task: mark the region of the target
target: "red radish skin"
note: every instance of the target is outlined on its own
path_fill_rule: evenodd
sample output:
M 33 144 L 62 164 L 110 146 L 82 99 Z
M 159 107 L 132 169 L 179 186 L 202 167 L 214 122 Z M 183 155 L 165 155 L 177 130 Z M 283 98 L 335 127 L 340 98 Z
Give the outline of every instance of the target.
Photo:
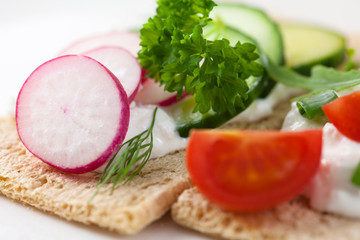
M 168 92 L 164 90 L 164 86 L 162 86 L 157 82 L 153 81 L 155 79 L 147 78 L 143 83 L 141 88 L 138 93 L 135 97 L 134 101 L 139 103 L 146 104 L 155 104 L 161 106 L 169 106 L 177 102 L 185 97 L 190 95 L 184 92 L 180 98 L 177 98 L 177 93 L 175 92 Z
M 122 144 L 128 128 L 129 120 L 129 105 L 125 91 L 117 78 L 104 66 L 95 60 L 85 56 L 68 55 L 56 58 L 41 65 L 27 78 L 18 95 L 16 106 L 16 123 L 19 136 L 26 148 L 39 159 L 56 168 L 67 172 L 79 174 L 89 172 L 101 166 L 113 156 Z
M 69 46 L 59 53 L 59 56 L 63 55 L 74 54 L 81 54 L 96 48 L 107 46 L 113 46 L 122 47 L 126 49 L 135 57 L 137 57 L 137 52 L 141 49 L 140 44 L 140 37 L 136 33 L 125 31 L 116 31 L 114 32 L 106 33 L 86 38 L 76 42 Z
M 142 69 L 137 60 L 130 52 L 123 48 L 119 47 L 112 47 L 101 47 L 84 53 L 82 54 L 94 59 L 98 61 L 108 68 L 118 79 L 124 88 L 126 93 L 127 93 L 129 102 L 133 100 L 139 88 L 141 82 L 142 74 Z
M 158 103 L 157 105 L 160 106 L 164 107 L 169 106 L 173 104 L 178 102 L 188 96 L 190 96 L 190 94 L 185 92 L 184 90 L 180 98 L 177 97 L 177 95 L 175 95 L 165 100 Z
M 72 44 L 59 53 L 59 56 L 71 54 L 82 54 L 100 47 L 110 46 L 117 47 L 121 47 L 127 49 L 133 56 L 137 58 L 137 54 L 141 48 L 140 44 L 141 40 L 138 34 L 132 32 L 126 31 L 115 31 L 108 33 L 102 34 L 90 37 L 80 40 Z M 146 80 L 145 74 L 146 76 L 146 70 L 142 69 L 142 81 Z

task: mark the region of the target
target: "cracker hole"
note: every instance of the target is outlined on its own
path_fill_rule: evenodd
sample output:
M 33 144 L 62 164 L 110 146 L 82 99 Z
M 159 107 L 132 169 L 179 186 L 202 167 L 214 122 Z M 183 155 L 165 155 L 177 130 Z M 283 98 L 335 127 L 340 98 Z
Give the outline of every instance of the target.
M 41 184 L 42 185 L 46 184 L 48 181 L 46 177 L 43 177 L 39 179 L 39 180 Z
M 8 177 L 4 177 L 0 176 L 0 181 L 8 181 L 10 179 Z

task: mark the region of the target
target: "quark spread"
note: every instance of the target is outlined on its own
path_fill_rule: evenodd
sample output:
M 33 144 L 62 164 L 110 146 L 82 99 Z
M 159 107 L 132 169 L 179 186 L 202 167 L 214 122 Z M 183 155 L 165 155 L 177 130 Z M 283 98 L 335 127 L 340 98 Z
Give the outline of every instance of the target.
M 322 128 L 326 122 L 327 121 L 326 117 L 320 118 L 314 120 L 310 120 L 306 118 L 305 118 L 300 114 L 295 102 L 291 104 L 291 109 L 288 113 L 285 118 L 282 126 L 282 130 L 287 131 L 296 131 L 314 128 Z
M 308 194 L 311 206 L 317 210 L 335 213 L 347 216 L 360 218 L 360 188 L 355 186 L 351 181 L 352 176 L 360 160 L 360 143 L 351 140 L 339 133 L 332 123 L 327 123 L 323 129 L 323 143 L 321 165 L 319 170 L 309 187 Z
M 179 136 L 176 130 L 176 126 L 174 121 L 165 111 L 158 107 L 154 126 L 153 131 L 153 147 L 150 158 L 155 158 L 160 157 L 172 152 L 185 148 L 187 143 L 187 139 Z M 129 126 L 124 142 L 125 142 L 135 136 L 148 129 L 151 123 L 153 115 L 154 110 L 156 106 L 154 105 L 140 105 L 133 102 L 130 106 L 130 117 Z M 101 172 L 105 169 L 106 165 L 106 164 L 103 165 L 95 171 Z
M 229 121 L 229 123 L 236 122 L 253 122 L 258 121 L 273 114 L 273 110 L 276 105 L 281 102 L 289 99 L 290 97 L 298 95 L 304 92 L 304 90 L 296 88 L 289 87 L 279 83 L 276 84 L 276 85 L 268 95 L 266 98 L 260 99 L 255 100 L 250 106 L 241 113 Z
M 150 158 L 155 158 L 163 156 L 171 152 L 185 148 L 188 140 L 180 137 L 177 132 L 175 123 L 171 116 L 170 116 L 163 110 L 160 107 L 157 112 L 153 133 L 154 138 L 153 143 L 153 149 Z M 256 100 L 244 111 L 230 121 L 231 122 L 254 122 L 271 115 L 273 113 L 273 109 L 278 103 L 287 99 L 292 96 L 299 94 L 304 91 L 295 88 L 291 88 L 281 84 L 277 84 L 269 95 L 265 98 Z M 151 122 L 155 105 L 145 105 L 137 104 L 133 102 L 130 106 L 130 119 L 128 131 L 126 135 L 125 142 L 148 128 Z M 95 171 L 102 172 L 105 168 L 106 164 L 105 164 Z
M 360 161 L 360 143 L 351 140 L 344 136 L 336 129 L 334 125 L 330 123 L 326 123 L 326 117 L 314 120 L 309 120 L 301 116 L 294 102 L 290 111 L 287 115 L 282 126 L 282 130 L 294 131 L 312 128 L 323 128 L 322 150 L 322 154 L 320 167 L 309 187 L 306 193 L 310 200 L 311 207 L 320 211 L 330 212 L 350 217 L 355 217 L 360 218 L 360 188 L 352 184 L 351 179 L 357 166 Z M 339 94 L 344 95 L 345 91 Z

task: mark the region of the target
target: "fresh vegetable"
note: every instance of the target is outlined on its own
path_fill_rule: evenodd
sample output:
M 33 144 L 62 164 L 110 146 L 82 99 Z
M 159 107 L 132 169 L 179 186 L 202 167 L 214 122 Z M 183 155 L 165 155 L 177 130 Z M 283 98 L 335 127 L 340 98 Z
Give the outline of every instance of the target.
M 294 69 L 298 72 L 309 75 L 312 67 L 319 64 L 332 67 L 336 67 L 341 63 L 345 56 L 346 45 L 344 37 L 335 32 L 323 28 L 306 25 L 294 24 L 280 24 L 281 33 L 283 37 L 285 54 L 286 65 Z
M 195 130 L 191 132 L 186 154 L 187 167 L 194 185 L 211 201 L 226 209 L 244 212 L 257 211 L 272 207 L 280 203 L 287 201 L 301 193 L 315 174 L 320 162 L 322 141 L 322 130 L 313 130 L 293 132 L 263 131 L 217 130 Z
M 265 75 L 260 78 L 254 78 L 249 90 L 248 91 L 248 96 L 243 106 L 236 109 L 236 113 L 227 112 L 220 114 L 210 111 L 206 114 L 202 114 L 198 112 L 194 113 L 193 110 L 196 103 L 194 97 L 189 97 L 179 102 L 174 104 L 167 109 L 167 111 L 175 120 L 177 126 L 177 130 L 180 136 L 184 137 L 188 137 L 190 130 L 196 128 L 216 128 L 220 126 L 228 121 L 239 113 L 244 110 L 255 100 L 262 96 L 266 95 L 273 86 L 274 82 L 267 76 Z
M 313 119 L 319 117 L 324 116 L 324 113 L 322 109 L 322 106 L 327 103 L 337 98 L 338 97 L 338 93 L 332 89 L 328 89 L 328 90 L 321 91 L 320 93 L 316 94 L 312 97 L 309 97 L 302 100 L 296 101 L 296 105 L 299 111 L 302 116 L 308 119 Z
M 135 33 L 124 31 L 116 31 L 110 33 L 102 34 L 83 39 L 79 41 L 72 44 L 59 53 L 59 56 L 63 55 L 74 54 L 83 54 L 83 53 L 100 47 L 111 46 L 121 47 L 127 49 L 133 56 L 137 57 L 137 53 L 140 49 L 140 40 L 139 36 Z
M 352 69 L 357 69 L 359 67 L 357 62 L 356 64 L 354 60 L 355 56 L 355 49 L 350 48 L 346 50 L 347 56 L 347 61 L 345 63 L 345 68 L 344 66 L 345 71 L 354 70 Z
M 109 46 L 107 47 L 102 47 L 91 50 L 82 54 L 92 58 L 100 62 L 110 70 L 118 79 L 124 88 L 130 102 L 134 99 L 137 92 L 139 88 L 142 76 L 141 77 L 142 70 L 137 60 L 130 52 L 125 49 L 120 47 Z
M 256 62 L 258 55 L 254 52 L 256 47 L 249 43 L 238 43 L 232 47 L 226 39 L 211 41 L 204 38 L 202 29 L 210 20 L 208 16 L 215 4 L 212 0 L 193 1 L 179 0 L 180 1 L 158 0 L 157 15 L 150 19 L 140 31 L 142 49 L 139 53 L 140 64 L 147 70 L 147 74 L 166 86 L 165 90 L 177 93 L 179 97 L 185 91 L 195 96 L 195 105 L 194 112 L 198 111 L 203 114 L 213 111 L 219 113 L 228 113 L 235 114 L 239 108 L 244 109 L 244 102 L 248 97 L 248 86 L 245 80 L 251 76 L 260 76 L 264 73 L 262 66 Z
M 360 187 L 360 162 L 355 170 L 351 180 L 353 184 L 359 187 Z
M 202 114 L 198 112 L 194 113 L 193 110 L 196 103 L 194 97 L 187 98 L 173 105 L 169 108 L 166 109 L 175 120 L 179 134 L 184 137 L 188 136 L 189 132 L 192 128 L 215 128 L 223 124 L 236 115 L 247 108 L 257 98 L 266 96 L 270 91 L 274 85 L 275 82 L 267 77 L 266 73 L 259 77 L 250 77 L 245 80 L 249 88 L 248 92 L 248 96 L 243 106 L 237 108 L 234 113 L 219 113 L 212 111 Z M 225 26 L 220 26 L 209 23 L 204 29 L 204 35 L 207 39 L 212 40 L 225 38 L 229 40 L 231 44 L 236 44 L 237 41 L 245 42 L 256 44 L 255 40 L 235 29 Z
M 264 65 L 269 75 L 275 80 L 288 86 L 305 89 L 311 92 L 295 99 L 295 101 L 303 101 L 310 98 L 317 98 L 310 101 L 322 104 L 315 104 L 310 108 L 305 108 L 298 104 L 299 110 L 302 115 L 309 118 L 312 114 L 305 111 L 316 112 L 321 106 L 334 99 L 324 92 L 335 91 L 340 91 L 354 86 L 360 84 L 360 71 L 352 70 L 345 72 L 338 71 L 333 68 L 318 65 L 312 68 L 311 76 L 305 76 L 285 67 L 279 66 L 273 63 L 264 55 L 262 55 Z M 318 114 L 313 116 L 319 116 Z
M 360 91 L 356 91 L 356 92 L 343 96 L 332 101 L 323 106 L 322 108 L 325 113 L 326 117 L 330 120 L 338 130 L 340 132 L 347 137 L 355 141 L 360 142 L 360 115 L 358 114 L 360 111 Z
M 148 71 L 148 75 L 165 86 L 165 91 L 176 92 L 180 96 L 184 90 L 194 96 L 192 116 L 176 117 L 180 121 L 177 128 L 181 136 L 187 137 L 190 129 L 195 128 L 213 128 L 221 125 L 245 109 L 254 100 L 267 94 L 274 85 L 273 81 L 262 71 L 260 63 L 256 53 L 261 51 L 253 46 L 254 40 L 246 41 L 241 44 L 236 42 L 244 38 L 251 39 L 239 31 L 229 26 L 220 26 L 224 21 L 218 20 L 214 23 L 209 20 L 208 15 L 215 4 L 211 1 L 175 1 L 163 0 L 158 2 L 157 15 L 146 23 L 141 31 L 142 49 L 139 53 L 140 64 Z M 247 27 L 243 27 L 262 42 L 262 50 L 275 53 L 270 56 L 279 63 L 283 62 L 282 42 L 280 32 L 276 24 L 269 19 L 263 12 L 251 8 L 241 7 L 237 11 L 244 11 L 249 19 L 256 19 L 253 28 L 258 30 L 252 32 Z M 233 6 L 229 4 L 223 8 L 231 11 L 227 6 Z M 275 45 L 265 43 L 277 42 Z M 265 31 L 266 26 L 271 29 Z M 220 7 L 216 6 L 213 11 Z
M 142 87 L 141 89 L 137 94 L 135 100 L 136 102 L 144 104 L 155 104 L 161 106 L 169 106 L 177 102 L 188 95 L 184 92 L 180 98 L 178 98 L 176 93 L 174 92 L 168 92 L 164 90 L 164 86 L 161 86 L 160 83 L 154 81 L 154 79 L 148 78 L 142 83 Z
M 234 28 L 218 23 L 210 22 L 204 29 L 204 36 L 209 40 L 226 39 L 230 41 L 230 45 L 235 45 L 239 41 L 242 43 L 249 43 L 253 44 L 257 46 L 259 45 L 254 39 L 242 32 Z M 260 83 L 261 81 L 263 85 L 267 85 L 267 87 L 262 89 L 265 91 L 257 92 L 262 94 L 257 97 L 265 97 L 269 93 L 273 86 L 274 86 L 275 82 L 268 80 L 264 81 L 260 78 L 267 79 L 265 71 L 264 74 L 258 77 L 250 76 L 246 81 L 249 88 L 249 92 L 253 92 L 250 89 L 254 87 L 252 86 Z M 255 51 L 258 55 L 261 53 L 258 47 Z M 261 59 L 255 60 L 261 64 L 262 64 Z
M 112 158 L 121 145 L 127 131 L 129 120 L 129 105 L 126 93 L 119 81 L 108 69 L 98 62 L 88 57 L 82 56 L 68 55 L 51 60 L 41 65 L 31 74 L 22 87 L 18 96 L 16 107 L 16 123 L 19 136 L 26 148 L 41 160 L 59 169 L 73 173 L 84 173 L 94 170 Z
M 280 65 L 284 63 L 283 42 L 280 30 L 278 26 L 266 13 L 259 9 L 238 3 L 221 3 L 211 11 L 210 16 L 217 25 L 225 25 L 243 33 L 255 40 L 260 48 L 260 50 L 266 54 L 273 62 Z
M 360 187 L 360 162 L 357 166 L 351 179 L 351 181 L 355 186 Z
M 305 89 L 311 91 L 311 94 L 325 90 L 330 89 L 337 90 L 335 91 L 355 86 L 355 85 L 360 84 L 360 71 L 353 70 L 345 72 L 337 71 L 336 69 L 319 65 L 312 68 L 311 76 L 305 76 L 298 73 L 288 68 L 274 64 L 264 55 L 262 55 L 264 65 L 267 71 L 272 78 L 278 82 L 282 83 L 288 86 Z

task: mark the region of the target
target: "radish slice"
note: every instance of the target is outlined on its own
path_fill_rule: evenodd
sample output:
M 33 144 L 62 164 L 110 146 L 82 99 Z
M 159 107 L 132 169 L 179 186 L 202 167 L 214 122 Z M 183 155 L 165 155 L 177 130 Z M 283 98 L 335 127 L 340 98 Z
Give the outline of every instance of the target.
M 137 57 L 137 52 L 141 49 L 140 44 L 140 40 L 139 36 L 135 33 L 129 32 L 113 32 L 105 34 L 99 35 L 87 38 L 74 43 L 68 47 L 63 50 L 59 55 L 76 54 L 81 54 L 87 51 L 97 48 L 105 46 L 113 46 L 122 47 L 128 50 L 133 56 Z
M 137 92 L 140 85 L 142 74 L 142 70 L 136 58 L 126 50 L 120 47 L 102 47 L 86 52 L 83 54 L 92 58 L 100 62 L 104 65 L 117 77 L 127 93 L 129 102 L 133 100 Z
M 125 137 L 129 122 L 129 105 L 125 91 L 116 77 L 105 67 L 95 60 L 85 56 L 68 55 L 51 60 L 38 67 L 28 78 L 22 87 L 18 96 L 16 107 L 16 121 L 19 137 L 27 149 L 40 159 L 56 168 L 73 173 L 83 173 L 91 171 L 102 165 L 116 153 Z
M 179 98 L 177 98 L 177 93 L 175 92 L 168 92 L 164 90 L 164 86 L 150 78 L 147 78 L 143 83 L 141 88 L 138 93 L 135 97 L 134 101 L 139 103 L 146 104 L 155 104 L 161 106 L 168 106 L 173 104 L 177 102 L 182 99 L 189 94 L 183 92 L 182 96 Z

